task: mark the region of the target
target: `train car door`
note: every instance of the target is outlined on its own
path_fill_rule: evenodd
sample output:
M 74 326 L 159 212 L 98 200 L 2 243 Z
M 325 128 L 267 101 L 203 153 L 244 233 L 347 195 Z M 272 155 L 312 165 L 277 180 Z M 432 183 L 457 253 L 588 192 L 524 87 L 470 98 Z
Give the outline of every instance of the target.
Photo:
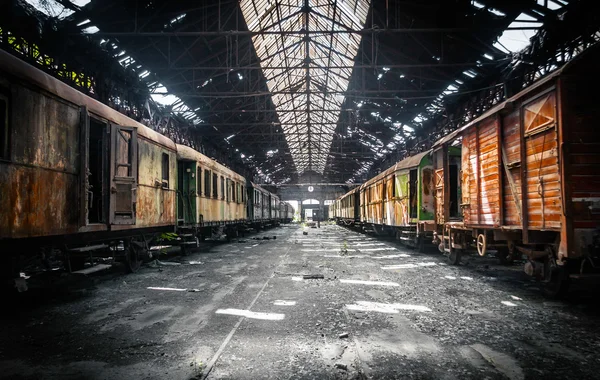
M 85 105 L 81 110 L 80 114 L 81 130 L 80 166 L 82 171 L 80 186 L 81 198 L 80 213 L 80 225 L 82 230 L 99 229 L 105 228 L 108 218 L 107 212 L 108 198 L 108 183 L 109 178 L 108 169 L 108 123 L 90 116 Z
M 137 147 L 137 131 L 135 127 L 125 127 L 113 124 L 111 127 L 111 143 L 110 180 L 110 224 L 119 225 L 132 225 L 136 223 L 137 179 L 138 162 Z

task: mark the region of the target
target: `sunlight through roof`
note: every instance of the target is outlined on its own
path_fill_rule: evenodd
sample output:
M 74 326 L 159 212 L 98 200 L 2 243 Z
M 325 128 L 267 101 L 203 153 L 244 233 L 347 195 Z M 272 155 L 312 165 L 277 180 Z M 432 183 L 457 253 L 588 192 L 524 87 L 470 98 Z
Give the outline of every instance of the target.
M 300 174 L 309 169 L 320 173 L 324 171 L 337 121 L 352 72 L 353 60 L 357 53 L 361 38 L 359 34 L 339 33 L 329 33 L 325 31 L 359 30 L 363 28 L 369 8 L 369 0 L 340 0 L 333 2 L 326 0 L 308 0 L 309 10 L 304 9 L 304 0 L 284 0 L 274 3 L 269 0 L 242 0 L 240 6 L 250 31 L 290 32 L 307 30 L 310 34 L 287 34 L 282 37 L 276 34 L 260 34 L 252 38 L 258 56 L 262 62 L 263 72 L 280 120 L 296 169 Z

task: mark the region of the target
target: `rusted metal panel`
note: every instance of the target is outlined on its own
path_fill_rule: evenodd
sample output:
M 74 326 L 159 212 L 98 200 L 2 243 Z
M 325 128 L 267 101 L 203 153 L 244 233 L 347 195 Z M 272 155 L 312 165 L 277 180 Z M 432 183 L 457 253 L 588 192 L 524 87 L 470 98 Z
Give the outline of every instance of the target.
M 73 199 L 77 199 L 78 183 L 78 176 L 71 174 L 42 168 L 4 163 L 0 163 L 0 214 L 0 238 L 19 238 L 69 234 L 77 231 L 79 217 L 78 208 L 73 206 Z
M 232 222 L 245 220 L 247 213 L 246 203 L 241 201 L 241 189 L 237 189 L 238 185 L 246 187 L 246 181 L 242 176 L 204 155 L 187 146 L 177 144 L 177 157 L 181 160 L 195 161 L 199 170 L 195 171 L 202 177 L 198 180 L 200 187 L 196 193 L 196 220 L 200 223 Z M 215 175 L 217 176 L 217 194 L 213 194 Z M 208 183 L 205 177 L 208 170 Z
M 9 238 L 32 237 L 72 233 L 77 231 L 79 218 L 78 209 L 78 190 L 79 154 L 77 150 L 79 141 L 79 109 L 50 96 L 45 96 L 19 84 L 11 84 L 11 120 L 9 121 L 11 149 L 10 162 L 0 162 L 0 238 Z
M 162 145 L 140 136 L 138 139 L 138 155 L 139 159 L 138 168 L 138 177 L 136 211 L 136 223 L 132 228 L 159 226 L 164 225 L 174 225 L 176 221 L 176 213 L 177 157 L 174 151 L 166 148 Z M 163 183 L 162 176 L 163 153 L 168 156 L 168 180 Z

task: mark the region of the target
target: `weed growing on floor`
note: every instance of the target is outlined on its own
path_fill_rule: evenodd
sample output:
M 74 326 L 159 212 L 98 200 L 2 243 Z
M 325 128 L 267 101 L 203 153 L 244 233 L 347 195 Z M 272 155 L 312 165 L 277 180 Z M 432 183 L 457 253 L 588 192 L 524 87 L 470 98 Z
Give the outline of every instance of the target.
M 348 246 L 347 241 L 344 241 L 342 246 L 340 250 L 340 255 L 342 256 L 346 256 L 348 253 Z
M 193 372 L 192 379 L 199 379 L 202 377 L 204 369 L 204 364 L 201 360 L 194 359 L 190 364 L 193 368 Z

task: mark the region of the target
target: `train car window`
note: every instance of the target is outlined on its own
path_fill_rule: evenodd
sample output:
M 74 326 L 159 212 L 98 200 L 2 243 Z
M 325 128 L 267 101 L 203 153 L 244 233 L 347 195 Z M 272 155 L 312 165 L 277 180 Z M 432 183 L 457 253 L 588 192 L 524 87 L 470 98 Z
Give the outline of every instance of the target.
M 218 175 L 215 173 L 213 173 L 212 184 L 212 197 L 214 198 L 218 198 Z
M 132 164 L 131 166 L 132 158 L 131 156 L 132 152 L 132 132 L 125 130 L 120 129 L 117 131 L 115 155 L 116 157 L 115 163 L 116 167 L 116 177 L 120 177 L 124 178 L 132 176 Z
M 162 171 L 162 184 L 163 188 L 168 188 L 169 186 L 169 156 L 167 153 L 163 153 L 162 156 L 162 167 L 161 165 Z
M 221 199 L 224 200 L 225 200 L 225 195 L 226 191 L 225 186 L 225 180 L 223 176 L 220 177 L 221 181 Z
M 204 190 L 203 194 L 205 197 L 209 197 L 210 196 L 211 182 L 211 174 L 209 170 L 205 169 L 204 172 Z
M 226 201 L 229 202 L 231 201 L 230 181 L 230 179 L 226 179 Z
M 196 195 L 198 196 L 202 194 L 202 190 L 201 188 L 202 182 L 201 178 L 202 174 L 202 170 L 198 165 L 197 169 L 196 180 Z
M 9 157 L 9 140 L 8 105 L 8 98 L 0 94 L 0 159 L 5 159 L 6 161 Z

